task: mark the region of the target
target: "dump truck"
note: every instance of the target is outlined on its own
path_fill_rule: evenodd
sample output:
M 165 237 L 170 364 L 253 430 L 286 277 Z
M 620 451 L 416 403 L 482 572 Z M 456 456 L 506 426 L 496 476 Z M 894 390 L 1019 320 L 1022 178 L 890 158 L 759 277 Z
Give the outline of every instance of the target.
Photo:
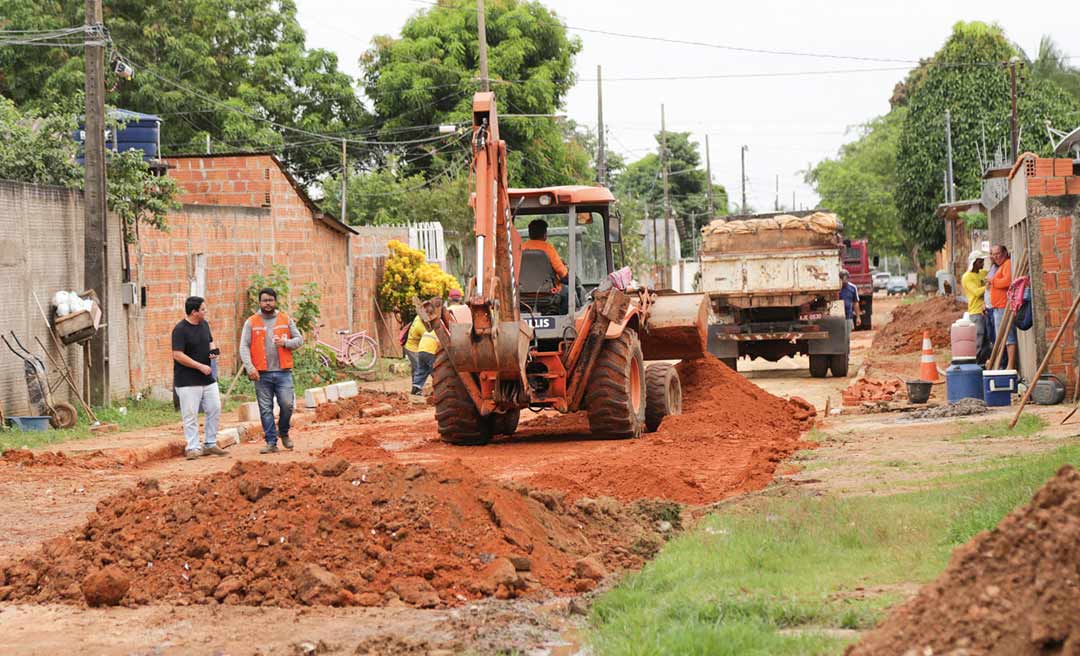
M 586 412 L 591 434 L 607 438 L 634 438 L 657 429 L 665 417 L 682 412 L 681 382 L 670 360 L 702 357 L 707 353 L 708 311 L 706 295 L 665 293 L 635 284 L 621 249 L 621 222 L 610 190 L 596 186 L 556 186 L 527 189 L 509 189 L 505 142 L 500 139 L 495 94 L 480 91 L 473 98 L 472 175 L 476 187 L 471 196 L 476 244 L 476 272 L 467 285 L 465 306 L 453 309 L 417 299 L 417 313 L 440 343 L 433 370 L 433 399 L 440 439 L 454 445 L 483 445 L 496 436 L 514 434 L 522 411 Z M 544 252 L 522 248 L 521 224 L 542 218 L 548 225 L 550 240 L 569 270 L 562 281 Z
M 850 350 L 850 332 L 839 297 L 843 241 L 841 223 L 834 214 L 823 211 L 728 216 L 703 227 L 700 257 L 700 290 L 709 296 L 712 307 L 707 349 L 734 370 L 740 357 L 775 362 L 786 356 L 807 355 L 812 377 L 847 376 Z

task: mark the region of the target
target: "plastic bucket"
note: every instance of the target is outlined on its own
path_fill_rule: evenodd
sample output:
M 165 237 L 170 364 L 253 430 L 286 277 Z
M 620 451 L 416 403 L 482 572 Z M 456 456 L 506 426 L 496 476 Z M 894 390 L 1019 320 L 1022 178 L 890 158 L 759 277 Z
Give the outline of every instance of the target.
M 8 416 L 8 424 L 24 432 L 30 432 L 45 431 L 49 429 L 50 423 L 50 417 L 46 416 Z
M 1012 395 L 1017 391 L 1017 370 L 988 370 L 983 372 L 983 398 L 988 407 L 1002 407 L 1011 405 Z
M 983 399 L 983 386 L 982 367 L 976 364 L 960 363 L 955 361 L 946 371 L 946 381 L 947 399 L 950 404 L 954 404 L 965 398 Z
M 918 380 L 916 381 L 906 381 L 907 387 L 909 402 L 913 404 L 922 404 L 928 401 L 931 393 L 933 382 Z

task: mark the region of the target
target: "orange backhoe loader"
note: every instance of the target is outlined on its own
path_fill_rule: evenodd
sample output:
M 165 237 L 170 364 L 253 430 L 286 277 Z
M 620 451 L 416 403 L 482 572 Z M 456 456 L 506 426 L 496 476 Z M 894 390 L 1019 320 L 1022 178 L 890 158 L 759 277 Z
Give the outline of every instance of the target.
M 506 145 L 500 138 L 494 92 L 479 92 L 474 96 L 472 138 L 475 191 L 469 203 L 474 208 L 477 270 L 467 289 L 465 308 L 435 310 L 430 302 L 418 303 L 417 312 L 441 342 L 433 373 L 434 399 L 440 437 L 452 444 L 486 444 L 496 435 L 511 435 L 516 429 L 521 410 L 587 411 L 592 434 L 612 438 L 632 438 L 657 428 L 665 416 L 681 413 L 681 385 L 675 368 L 669 363 L 651 363 L 646 369 L 644 361 L 702 357 L 706 352 L 708 309 L 705 295 L 665 293 L 635 286 L 628 268 L 615 270 L 613 245 L 621 244 L 621 226 L 610 191 L 602 187 L 570 186 L 529 189 L 508 188 Z M 565 254 L 568 271 L 563 294 L 548 258 L 540 251 L 524 250 L 515 220 L 523 216 L 550 224 L 549 240 Z

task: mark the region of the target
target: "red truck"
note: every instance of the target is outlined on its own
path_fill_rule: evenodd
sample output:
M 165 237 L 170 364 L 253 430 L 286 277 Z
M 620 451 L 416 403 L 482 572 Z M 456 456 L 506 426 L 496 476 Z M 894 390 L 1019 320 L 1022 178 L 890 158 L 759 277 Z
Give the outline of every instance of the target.
M 867 240 L 863 239 L 853 240 L 846 238 L 843 242 L 842 259 L 844 268 L 849 272 L 849 281 L 857 287 L 860 299 L 861 323 L 854 330 L 870 330 L 872 326 L 873 284 Z M 873 265 L 877 266 L 877 260 L 875 256 Z

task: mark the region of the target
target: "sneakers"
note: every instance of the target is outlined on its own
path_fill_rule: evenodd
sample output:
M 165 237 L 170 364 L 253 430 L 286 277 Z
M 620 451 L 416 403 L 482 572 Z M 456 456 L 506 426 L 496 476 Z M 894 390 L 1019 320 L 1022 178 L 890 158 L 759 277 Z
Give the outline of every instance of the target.
M 293 449 L 294 445 L 291 439 L 288 435 L 281 435 L 280 440 L 283 447 L 289 450 Z
M 202 455 L 205 456 L 215 455 L 216 456 L 226 456 L 228 455 L 226 451 L 216 445 L 205 446 L 202 450 Z
M 261 454 L 270 454 L 277 453 L 279 450 L 276 444 L 274 445 L 268 445 L 263 448 L 258 452 Z
M 188 460 L 194 460 L 198 458 L 203 455 L 203 449 L 192 449 L 185 451 L 185 458 Z

